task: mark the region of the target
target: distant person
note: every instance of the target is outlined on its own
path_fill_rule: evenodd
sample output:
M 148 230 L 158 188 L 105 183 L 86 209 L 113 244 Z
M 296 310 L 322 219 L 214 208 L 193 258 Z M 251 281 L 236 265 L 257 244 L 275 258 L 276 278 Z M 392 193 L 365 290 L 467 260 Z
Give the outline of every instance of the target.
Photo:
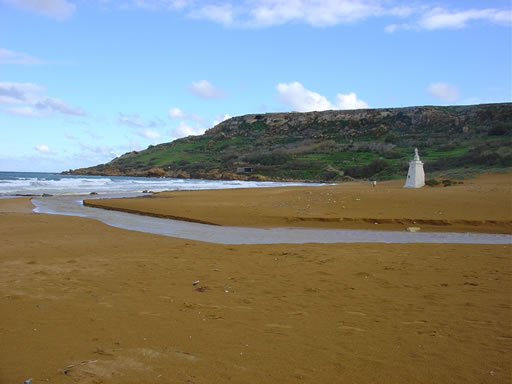
M 376 180 L 372 180 L 371 183 L 373 188 L 374 187 L 375 189 L 376 185 L 376 182 L 377 184 Z

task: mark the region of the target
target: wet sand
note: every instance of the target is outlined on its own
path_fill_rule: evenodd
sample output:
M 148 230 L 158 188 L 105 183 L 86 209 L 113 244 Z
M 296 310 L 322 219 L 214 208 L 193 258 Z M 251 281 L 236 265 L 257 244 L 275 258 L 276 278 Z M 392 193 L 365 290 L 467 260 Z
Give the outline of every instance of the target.
M 323 187 L 297 187 L 200 191 L 180 191 L 166 192 L 139 198 L 92 200 L 85 201 L 86 205 L 96 207 L 202 223 L 230 226 L 255 227 L 301 227 L 388 230 L 404 230 L 408 227 L 420 227 L 422 231 L 512 233 L 512 172 L 480 175 L 476 178 L 464 180 L 464 184 L 447 187 L 426 187 L 419 189 L 403 189 L 403 181 L 381 182 L 374 188 L 368 183 L 355 182 Z
M 512 355 L 512 269 L 510 245 L 382 244 L 218 245 L 117 229 L 91 219 L 30 213 L 30 202 L 26 199 L 0 200 L 0 383 L 17 383 L 33 377 L 33 382 L 72 383 L 331 383 L 509 383 L 512 379 L 511 359 Z

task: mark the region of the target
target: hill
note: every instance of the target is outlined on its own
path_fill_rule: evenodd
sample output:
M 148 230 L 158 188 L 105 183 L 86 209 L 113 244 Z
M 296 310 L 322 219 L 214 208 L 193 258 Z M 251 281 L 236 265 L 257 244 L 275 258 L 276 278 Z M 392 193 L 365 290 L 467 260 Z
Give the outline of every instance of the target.
M 105 164 L 65 172 L 71 174 L 147 176 L 189 178 L 224 179 L 336 181 L 346 178 L 374 178 L 378 180 L 404 177 L 415 147 L 419 148 L 426 172 L 444 171 L 461 168 L 477 171 L 483 169 L 512 166 L 512 103 L 463 106 L 434 106 L 297 113 L 280 113 L 252 114 L 232 118 L 221 123 L 199 136 L 193 136 L 149 147 L 143 151 L 127 153 Z

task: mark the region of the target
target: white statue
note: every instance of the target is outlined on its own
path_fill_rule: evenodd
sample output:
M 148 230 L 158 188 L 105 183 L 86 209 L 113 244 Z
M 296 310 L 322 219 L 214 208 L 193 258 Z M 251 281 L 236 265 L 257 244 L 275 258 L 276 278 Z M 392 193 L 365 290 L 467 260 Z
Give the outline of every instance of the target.
M 422 188 L 425 184 L 425 176 L 423 167 L 423 163 L 420 159 L 417 148 L 415 148 L 415 153 L 414 158 L 409 164 L 409 168 L 407 178 L 405 183 L 404 188 Z

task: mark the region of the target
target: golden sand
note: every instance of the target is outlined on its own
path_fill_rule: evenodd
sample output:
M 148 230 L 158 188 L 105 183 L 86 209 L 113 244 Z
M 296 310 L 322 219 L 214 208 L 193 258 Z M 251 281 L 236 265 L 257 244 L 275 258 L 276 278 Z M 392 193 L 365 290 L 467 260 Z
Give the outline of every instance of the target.
M 512 172 L 504 174 L 485 174 L 473 179 L 464 180 L 464 184 L 447 187 L 426 187 L 419 189 L 403 189 L 403 181 L 381 182 L 374 188 L 368 183 L 355 182 L 321 187 L 298 187 L 197 191 L 177 191 L 160 193 L 150 197 L 122 199 L 91 200 L 84 202 L 90 206 L 219 225 L 253 227 L 285 227 L 358 228 L 363 229 L 404 230 L 410 226 L 419 227 L 424 231 L 477 232 L 492 233 L 512 233 Z
M 510 383 L 512 379 L 512 269 L 510 245 L 394 244 L 217 245 L 117 229 L 91 219 L 27 213 L 27 199 L 0 200 L 0 384 L 20 383 L 33 377 L 33 383 L 326 383 Z

